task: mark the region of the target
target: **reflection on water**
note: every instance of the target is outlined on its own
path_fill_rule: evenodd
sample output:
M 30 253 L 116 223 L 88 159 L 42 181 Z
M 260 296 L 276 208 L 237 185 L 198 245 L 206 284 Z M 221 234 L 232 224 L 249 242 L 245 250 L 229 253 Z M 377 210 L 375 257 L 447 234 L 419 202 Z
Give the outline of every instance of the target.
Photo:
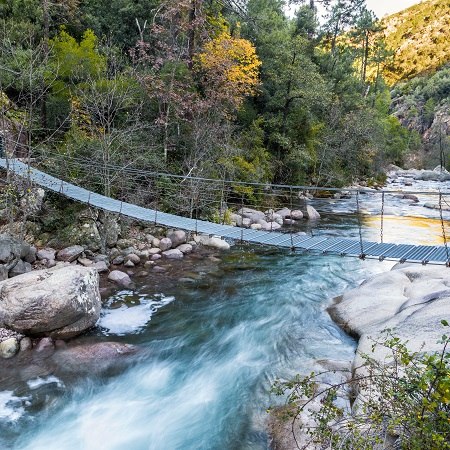
M 440 219 L 435 219 L 419 217 L 384 216 L 383 221 L 383 232 L 384 242 L 402 244 L 433 245 L 442 245 L 444 241 L 441 223 Z M 380 217 L 364 216 L 363 221 L 363 226 L 368 228 L 365 234 L 371 240 L 379 240 L 380 236 L 381 224 Z M 449 226 L 446 223 L 446 228 Z

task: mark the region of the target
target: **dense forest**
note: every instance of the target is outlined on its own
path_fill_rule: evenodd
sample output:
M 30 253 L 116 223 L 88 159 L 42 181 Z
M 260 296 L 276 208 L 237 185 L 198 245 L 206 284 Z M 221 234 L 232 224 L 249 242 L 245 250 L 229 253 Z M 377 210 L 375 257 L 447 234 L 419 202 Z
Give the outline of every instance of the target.
M 376 180 L 388 163 L 403 164 L 406 155 L 421 146 L 417 130 L 405 128 L 392 112 L 390 87 L 383 77 L 396 64 L 386 40 L 383 26 L 366 7 L 364 0 L 342 0 L 321 2 L 328 8 L 325 18 L 319 21 L 315 1 L 300 2 L 294 18 L 285 17 L 285 2 L 278 0 L 249 0 L 245 2 L 226 0 L 55 0 L 8 0 L 0 5 L 0 103 L 3 128 L 13 130 L 20 138 L 21 152 L 32 157 L 58 156 L 63 171 L 71 160 L 86 161 L 86 167 L 105 167 L 105 175 L 114 167 L 127 166 L 177 174 L 244 181 L 341 186 L 360 179 Z M 102 187 L 109 195 L 114 187 L 114 176 Z M 397 72 L 413 74 L 402 67 Z M 79 178 L 79 170 L 68 174 Z M 431 7 L 440 1 L 424 2 Z

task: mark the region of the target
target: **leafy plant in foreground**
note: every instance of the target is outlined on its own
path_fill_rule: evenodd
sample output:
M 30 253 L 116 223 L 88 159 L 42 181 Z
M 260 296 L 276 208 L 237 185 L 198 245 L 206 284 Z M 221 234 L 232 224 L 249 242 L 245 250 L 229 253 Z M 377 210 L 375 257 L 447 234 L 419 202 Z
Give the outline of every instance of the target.
M 272 391 L 278 395 L 287 395 L 288 415 L 291 421 L 294 438 L 298 448 L 307 449 L 338 449 L 359 450 L 372 449 L 439 450 L 450 449 L 450 354 L 448 350 L 450 337 L 444 334 L 438 343 L 442 345 L 441 351 L 434 353 L 412 352 L 408 350 L 407 343 L 394 336 L 390 330 L 386 330 L 386 337 L 380 342 L 374 342 L 371 350 L 384 350 L 389 356 L 382 362 L 368 355 L 362 355 L 363 364 L 355 369 L 352 377 L 337 383 L 324 382 L 323 377 L 331 371 L 315 373 L 286 382 L 276 381 Z M 348 411 L 338 400 L 350 396 L 352 410 Z M 443 319 L 442 324 L 448 328 L 449 323 Z

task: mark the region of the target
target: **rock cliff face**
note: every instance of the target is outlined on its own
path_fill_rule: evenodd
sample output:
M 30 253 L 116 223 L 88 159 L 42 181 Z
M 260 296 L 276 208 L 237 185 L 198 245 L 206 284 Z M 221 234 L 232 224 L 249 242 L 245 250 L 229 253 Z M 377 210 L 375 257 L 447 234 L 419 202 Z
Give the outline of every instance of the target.
M 420 151 L 412 156 L 409 166 L 419 168 L 431 168 L 441 163 L 441 156 L 444 155 L 444 164 L 448 165 L 448 156 L 450 149 L 450 67 L 448 66 L 431 75 L 420 77 L 404 83 L 399 84 L 393 89 L 391 109 L 393 115 L 399 119 L 403 126 L 418 133 L 422 140 L 422 147 Z

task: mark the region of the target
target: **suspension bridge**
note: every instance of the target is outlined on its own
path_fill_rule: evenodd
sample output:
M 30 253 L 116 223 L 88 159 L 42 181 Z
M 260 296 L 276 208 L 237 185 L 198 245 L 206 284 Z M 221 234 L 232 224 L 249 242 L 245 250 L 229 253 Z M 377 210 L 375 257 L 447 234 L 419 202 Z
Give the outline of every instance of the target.
M 68 182 L 37 169 L 17 159 L 8 159 L 0 158 L 0 167 L 33 184 L 76 201 L 108 212 L 167 227 L 182 229 L 186 231 L 217 236 L 224 239 L 289 249 L 296 251 L 305 251 L 354 257 L 426 264 L 450 265 L 450 258 L 442 213 L 442 193 L 438 193 L 439 197 L 440 215 L 444 245 L 420 245 L 383 242 L 382 227 L 380 242 L 363 240 L 360 227 L 359 239 L 349 239 L 336 237 L 314 236 L 290 232 L 268 230 L 264 231 L 229 225 L 225 223 L 215 223 L 192 216 L 193 207 L 192 196 L 189 201 L 191 206 L 191 217 L 186 217 L 161 211 L 158 207 L 149 208 L 103 195 Z M 189 179 L 191 188 L 195 185 L 197 194 L 215 181 L 221 190 L 222 196 L 220 203 L 222 205 L 225 185 L 221 180 L 207 180 L 203 186 L 197 182 L 201 179 L 176 176 L 180 182 L 180 193 L 190 190 L 182 183 Z M 294 186 L 278 186 L 292 193 Z M 232 182 L 235 188 L 242 188 L 243 183 Z M 143 172 L 133 171 L 133 176 L 139 178 Z M 359 209 L 358 201 L 360 190 L 355 190 L 357 204 Z M 70 168 L 70 158 L 62 162 Z M 384 201 L 384 193 L 393 191 L 380 191 Z M 171 189 L 167 183 L 162 188 Z M 246 183 L 246 185 L 259 185 L 256 183 Z M 383 225 L 383 212 L 381 218 L 381 228 Z M 163 174 L 166 180 L 171 175 Z M 114 170 L 110 166 L 107 171 Z M 334 190 L 330 188 L 321 188 L 327 190 Z M 321 189 L 308 187 L 308 189 Z

